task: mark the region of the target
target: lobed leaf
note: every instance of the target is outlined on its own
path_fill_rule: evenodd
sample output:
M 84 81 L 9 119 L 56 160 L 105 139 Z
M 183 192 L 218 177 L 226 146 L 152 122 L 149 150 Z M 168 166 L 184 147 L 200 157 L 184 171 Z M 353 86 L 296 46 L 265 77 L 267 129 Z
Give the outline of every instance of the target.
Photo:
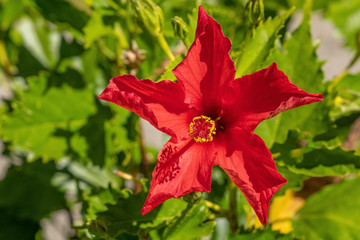
M 40 75 L 42 76 L 29 78 L 29 89 L 20 97 L 21 101 L 17 105 L 12 113 L 2 117 L 1 122 L 1 137 L 8 141 L 12 142 L 16 149 L 31 151 L 34 155 L 43 157 L 44 161 L 51 159 L 58 159 L 69 154 L 73 151 L 70 141 L 72 135 L 72 131 L 80 130 L 88 121 L 88 117 L 96 111 L 94 103 L 94 96 L 90 88 L 74 88 L 65 83 L 59 83 L 62 85 L 55 87 L 51 87 L 48 85 L 54 83 L 47 80 L 45 75 Z
M 259 69 L 259 67 L 267 58 L 274 47 L 276 39 L 280 37 L 278 33 L 284 26 L 285 21 L 290 17 L 294 10 L 293 8 L 279 16 L 278 16 L 273 19 L 269 18 L 266 22 L 260 24 L 255 30 L 252 37 L 246 42 L 239 56 L 235 59 L 234 59 L 236 71 L 236 78 L 252 73 Z
M 277 164 L 285 167 L 293 173 L 308 176 L 318 177 L 327 176 L 343 176 L 350 173 L 358 172 L 360 168 L 360 156 L 356 155 L 354 151 L 346 151 L 339 146 L 332 146 L 330 147 L 324 142 L 308 144 L 306 147 L 302 147 L 296 144 L 300 141 L 298 133 L 290 130 L 287 141 L 283 144 L 274 144 L 272 151 L 274 153 L 280 153 L 280 157 L 274 158 Z
M 302 23 L 292 36 L 287 39 L 283 46 L 279 46 L 273 51 L 264 67 L 269 65 L 273 62 L 277 63 L 280 70 L 284 72 L 294 84 L 308 92 L 313 93 L 324 93 L 325 89 L 325 85 L 323 82 L 323 73 L 321 69 L 322 63 L 317 60 L 316 49 L 312 42 L 310 30 L 311 1 L 307 1 L 304 10 L 304 18 Z M 276 142 L 284 142 L 287 136 L 288 131 L 292 129 L 298 129 L 302 131 L 311 132 L 312 136 L 326 131 L 329 127 L 330 123 L 328 118 L 329 110 L 325 103 L 321 102 L 304 106 L 284 112 L 273 118 L 262 122 L 255 131 L 259 134 L 266 143 L 269 148 Z
M 215 226 L 215 222 L 211 220 L 209 211 L 205 204 L 200 202 L 200 203 L 193 206 L 183 217 L 180 222 L 176 222 L 176 225 L 172 226 L 175 228 L 167 228 L 173 230 L 169 233 L 165 232 L 166 239 L 173 240 L 180 240 L 187 239 L 191 240 L 193 239 L 197 239 L 201 237 L 208 236 L 212 233 Z
M 106 206 L 107 210 L 97 214 L 98 218 L 91 223 L 90 227 L 90 231 L 97 234 L 97 236 L 108 236 L 114 238 L 124 233 L 134 234 L 139 234 L 142 230 L 158 228 L 165 224 L 169 224 L 172 220 L 178 216 L 186 206 L 186 203 L 178 199 L 171 199 L 165 202 L 160 209 L 156 209 L 145 215 L 141 215 L 140 211 L 145 201 L 146 193 L 142 192 L 136 195 L 135 195 L 128 192 L 116 200 L 116 204 L 112 205 L 108 204 Z M 99 234 L 99 224 L 101 225 L 102 233 Z

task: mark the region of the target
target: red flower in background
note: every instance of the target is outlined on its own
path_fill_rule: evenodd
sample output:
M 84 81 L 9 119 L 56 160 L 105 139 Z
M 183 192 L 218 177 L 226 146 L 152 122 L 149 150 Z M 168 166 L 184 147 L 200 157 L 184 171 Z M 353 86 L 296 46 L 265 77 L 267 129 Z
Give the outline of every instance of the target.
M 164 80 L 157 83 L 147 79 L 139 80 L 130 74 L 112 78 L 109 84 L 99 98 L 116 104 L 136 113 L 154 126 L 172 137 L 158 155 L 158 164 L 154 170 L 149 193 L 141 212 L 144 215 L 169 198 L 178 198 L 194 191 L 210 192 L 212 167 L 217 164 L 225 171 L 242 192 L 256 213 L 262 224 L 266 223 L 269 204 L 273 196 L 287 181 L 278 173 L 270 152 L 260 137 L 252 132 L 261 121 L 272 117 L 283 111 L 322 100 L 322 95 L 308 93 L 291 83 L 286 75 L 273 63 L 270 67 L 235 80 L 234 64 L 229 55 L 231 41 L 223 35 L 220 25 L 200 7 L 195 39 L 185 59 L 172 71 L 179 82 Z

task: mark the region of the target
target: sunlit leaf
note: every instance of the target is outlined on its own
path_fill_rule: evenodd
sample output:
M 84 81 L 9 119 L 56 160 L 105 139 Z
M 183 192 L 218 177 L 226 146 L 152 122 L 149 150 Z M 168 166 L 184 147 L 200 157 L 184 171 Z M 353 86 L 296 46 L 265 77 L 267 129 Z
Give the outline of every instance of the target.
M 318 193 L 311 196 L 306 202 L 302 209 L 299 210 L 293 222 L 293 227 L 295 235 L 304 239 L 312 240 L 325 239 L 329 240 L 346 239 L 359 239 L 359 235 L 360 227 L 358 223 L 360 216 L 360 179 L 358 178 L 345 180 L 338 184 L 326 187 Z
M 183 60 L 183 56 L 179 55 L 172 61 L 170 63 L 167 67 L 165 72 L 160 76 L 159 80 L 169 80 L 173 81 L 177 80 L 173 73 L 172 72 L 173 69 Z
M 15 110 L 10 114 L 2 117 L 1 122 L 1 135 L 6 141 L 11 141 L 16 148 L 30 151 L 37 156 L 41 156 L 45 159 L 57 159 L 72 152 L 76 152 L 70 144 L 70 140 L 73 134 L 72 131 L 78 130 L 86 124 L 89 116 L 96 111 L 94 104 L 94 97 L 92 91 L 86 88 L 72 88 L 66 82 L 57 86 L 50 87 L 54 82 L 48 82 L 45 75 L 29 79 L 29 89 L 20 98 L 21 102 L 14 103 Z M 79 81 L 79 79 L 64 79 L 67 81 Z
M 102 12 L 100 11 L 96 11 L 91 17 L 91 18 L 87 23 L 87 24 L 84 28 L 85 44 L 85 48 L 89 48 L 95 41 L 103 36 L 108 34 L 112 32 L 112 28 L 109 26 L 104 25 L 102 17 L 103 17 Z

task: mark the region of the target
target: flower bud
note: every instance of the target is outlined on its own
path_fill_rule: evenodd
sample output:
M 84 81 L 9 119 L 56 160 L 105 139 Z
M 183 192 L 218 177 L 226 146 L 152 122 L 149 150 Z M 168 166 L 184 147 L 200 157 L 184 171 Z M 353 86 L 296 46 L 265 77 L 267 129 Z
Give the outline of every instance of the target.
M 140 26 L 144 31 L 148 31 L 151 35 L 157 36 L 162 32 L 163 20 L 163 13 L 160 7 L 150 0 L 131 0 L 131 6 L 135 13 L 135 15 Z
M 258 25 L 264 18 L 264 6 L 262 0 L 249 0 L 249 1 L 246 5 L 246 12 L 249 20 L 252 25 Z
M 178 39 L 184 40 L 187 36 L 189 32 L 188 27 L 188 26 L 184 20 L 180 17 L 176 16 L 172 19 L 172 24 L 174 32 L 175 37 L 180 38 Z
M 193 204 L 198 203 L 202 198 L 202 193 L 200 192 L 194 191 L 196 192 L 192 192 L 184 196 L 183 199 L 187 202 Z

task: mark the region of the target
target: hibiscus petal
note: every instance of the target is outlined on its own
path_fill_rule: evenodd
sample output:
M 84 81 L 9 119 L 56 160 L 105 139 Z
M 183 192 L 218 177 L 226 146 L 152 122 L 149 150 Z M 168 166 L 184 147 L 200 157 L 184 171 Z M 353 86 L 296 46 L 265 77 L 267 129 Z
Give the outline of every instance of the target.
M 213 153 L 213 143 L 196 143 L 191 139 L 175 144 L 170 140 L 160 152 L 158 156 L 158 164 L 153 172 L 150 190 L 141 212 L 144 215 L 169 198 L 178 198 L 194 191 L 210 192 L 211 188 L 211 181 L 212 167 L 214 162 L 215 154 Z
M 247 132 L 238 128 L 230 129 L 225 133 L 226 137 L 225 143 L 227 147 L 227 153 L 218 158 L 218 162 L 221 168 L 223 168 L 232 180 L 240 189 L 254 210 L 262 224 L 265 225 L 267 221 L 267 215 L 270 201 L 275 193 L 287 182 L 276 170 L 275 163 L 269 150 L 261 138 L 255 134 Z
M 228 83 L 234 79 L 235 75 L 235 71 L 234 64 L 229 55 L 231 47 L 231 43 L 229 39 L 223 35 L 220 24 L 210 17 L 200 5 L 199 9 L 198 20 L 194 43 L 189 50 L 186 58 L 172 71 L 180 83 L 184 86 L 186 98 L 186 102 L 192 107 L 202 111 L 206 114 L 220 109 L 222 95 Z
M 294 84 L 290 82 L 288 78 L 282 71 L 278 70 L 276 63 L 274 63 L 267 68 L 235 80 L 231 83 L 223 99 L 224 109 L 224 113 L 227 113 L 223 117 L 224 121 L 230 125 L 234 124 L 240 126 L 248 126 L 253 130 L 261 121 L 275 116 L 281 112 L 307 104 L 323 100 L 322 94 L 311 94 L 299 88 Z
M 138 80 L 134 75 L 122 75 L 124 76 L 115 77 L 111 79 L 109 84 L 103 92 L 98 98 L 114 103 L 131 111 L 132 111 L 149 122 L 158 129 L 168 134 L 177 140 L 189 137 L 188 130 L 188 125 L 194 115 L 188 108 L 187 104 L 184 103 L 184 92 L 180 84 L 166 80 L 156 83 L 148 79 Z

